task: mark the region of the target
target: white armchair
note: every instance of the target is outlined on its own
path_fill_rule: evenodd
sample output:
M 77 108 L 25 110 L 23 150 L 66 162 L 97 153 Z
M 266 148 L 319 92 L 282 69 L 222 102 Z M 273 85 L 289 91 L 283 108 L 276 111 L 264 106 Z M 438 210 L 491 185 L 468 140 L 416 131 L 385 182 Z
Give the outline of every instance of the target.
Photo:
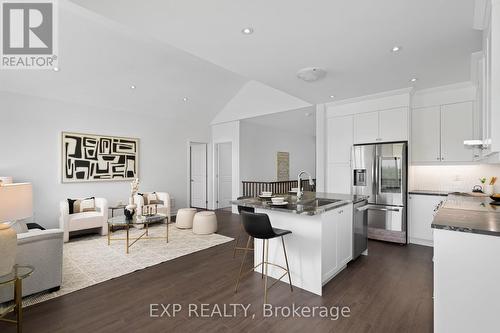
M 21 233 L 17 233 L 17 245 L 16 264 L 33 266 L 35 269 L 32 275 L 23 281 L 23 296 L 25 296 L 47 290 L 53 291 L 58 290 L 62 283 L 63 251 L 63 230 L 59 229 L 52 229 L 44 230 L 34 229 Z M 0 288 L 0 304 L 13 299 L 13 292 L 12 288 Z
M 163 192 L 155 192 L 157 199 L 163 202 L 163 204 L 154 204 L 144 205 L 144 197 L 138 194 L 134 195 L 134 202 L 137 206 L 137 214 L 141 216 L 145 205 L 146 206 L 151 206 L 154 210 L 155 205 L 158 213 L 166 215 L 168 223 L 172 222 L 171 221 L 171 199 L 169 193 Z M 144 193 L 142 194 L 146 195 L 149 193 Z
M 61 201 L 60 204 L 60 221 L 59 219 L 60 228 L 64 230 L 64 242 L 69 242 L 69 233 L 75 231 L 86 230 L 100 228 L 100 235 L 107 235 L 108 231 L 108 204 L 106 199 L 102 198 L 95 198 L 96 211 L 69 214 L 69 205 L 67 200 Z

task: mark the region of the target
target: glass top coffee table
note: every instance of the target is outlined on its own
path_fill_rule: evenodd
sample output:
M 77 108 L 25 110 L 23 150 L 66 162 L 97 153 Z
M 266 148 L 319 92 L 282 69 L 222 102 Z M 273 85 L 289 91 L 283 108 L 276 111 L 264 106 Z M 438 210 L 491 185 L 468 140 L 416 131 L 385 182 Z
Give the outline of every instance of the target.
M 0 321 L 8 322 L 17 325 L 17 331 L 18 333 L 22 332 L 22 280 L 28 277 L 33 273 L 34 269 L 32 266 L 24 265 L 26 266 L 15 265 L 10 273 L 6 275 L 0 276 L 0 286 L 11 284 L 14 284 L 14 301 L 12 305 L 3 310 L 0 314 Z M 9 319 L 4 317 L 14 309 L 15 319 Z
M 169 231 L 168 224 L 167 216 L 164 214 L 153 214 L 148 216 L 134 215 L 132 219 L 127 219 L 124 215 L 112 217 L 108 219 L 108 245 L 110 245 L 111 241 L 120 240 L 126 240 L 126 253 L 129 254 L 129 248 L 139 240 L 142 239 L 156 239 L 165 240 L 168 244 Z M 167 220 L 164 224 L 165 224 L 166 230 L 165 236 L 149 236 L 149 225 L 153 223 L 163 222 Z M 111 235 L 112 231 L 112 227 L 117 227 L 119 226 L 125 228 L 126 236 L 125 238 L 112 238 Z M 144 227 L 145 231 L 137 237 L 130 237 L 129 233 L 130 227 Z

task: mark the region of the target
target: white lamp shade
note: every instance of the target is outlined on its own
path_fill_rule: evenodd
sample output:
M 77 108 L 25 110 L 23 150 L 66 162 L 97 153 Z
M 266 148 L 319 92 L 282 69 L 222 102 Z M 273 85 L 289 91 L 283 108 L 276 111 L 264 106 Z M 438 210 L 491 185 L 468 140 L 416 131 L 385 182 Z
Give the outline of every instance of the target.
M 7 184 L 0 186 L 0 223 L 5 222 L 18 220 L 27 218 L 32 216 L 33 206 L 32 185 L 29 183 L 15 183 L 13 184 Z
M 9 184 L 13 183 L 13 178 L 8 176 L 0 176 L 0 183 L 3 184 Z

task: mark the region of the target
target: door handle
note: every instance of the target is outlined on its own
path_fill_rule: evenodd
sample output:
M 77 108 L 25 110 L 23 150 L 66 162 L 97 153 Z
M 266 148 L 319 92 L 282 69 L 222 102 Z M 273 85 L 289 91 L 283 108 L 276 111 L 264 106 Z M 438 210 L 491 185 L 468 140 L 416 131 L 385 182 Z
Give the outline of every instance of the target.
M 387 208 L 377 207 L 363 206 L 365 207 L 357 208 L 357 211 L 361 211 L 360 212 L 368 210 L 384 211 L 391 212 L 400 212 L 400 209 L 398 208 Z

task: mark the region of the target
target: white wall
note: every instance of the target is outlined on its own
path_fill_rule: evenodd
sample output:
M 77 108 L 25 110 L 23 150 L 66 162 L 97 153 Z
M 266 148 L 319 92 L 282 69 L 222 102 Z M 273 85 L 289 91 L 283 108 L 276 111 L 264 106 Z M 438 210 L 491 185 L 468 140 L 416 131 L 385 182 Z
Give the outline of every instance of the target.
M 311 106 L 311 104 L 277 89 L 268 86 L 258 81 L 248 81 L 216 116 L 211 124 L 216 124 L 254 117 L 307 107 Z
M 300 170 L 305 170 L 309 172 L 314 176 L 316 171 L 316 144 L 314 136 L 294 132 L 261 125 L 250 122 L 241 121 L 240 126 L 240 172 L 241 180 L 258 181 L 277 181 L 277 152 L 290 152 L 290 179 L 296 179 L 297 175 Z
M 158 117 L 144 116 L 49 100 L 10 93 L 0 92 L 0 117 L 1 121 L 0 142 L 0 176 L 13 176 L 16 182 L 32 182 L 34 190 L 34 207 L 35 221 L 47 227 L 54 227 L 58 225 L 59 201 L 68 198 L 91 196 L 106 197 L 112 205 L 119 200 L 126 202 L 129 192 L 129 181 L 65 184 L 60 183 L 60 137 L 62 131 L 69 131 L 98 134 L 135 137 L 140 138 L 140 149 L 139 176 L 141 181 L 140 190 L 166 191 L 175 197 L 177 208 L 186 206 L 187 191 L 186 184 L 188 174 L 186 145 L 188 141 L 208 142 L 210 137 L 210 128 L 208 124 L 197 123 L 195 118 L 187 125 Z
M 500 165 L 476 164 L 478 165 L 425 165 L 411 166 L 409 172 L 409 190 L 433 190 L 451 192 L 470 192 L 473 186 L 480 184 L 479 178 L 486 177 L 489 183 L 490 178 L 494 176 L 500 177 Z M 495 191 L 500 192 L 500 182 L 497 182 Z

